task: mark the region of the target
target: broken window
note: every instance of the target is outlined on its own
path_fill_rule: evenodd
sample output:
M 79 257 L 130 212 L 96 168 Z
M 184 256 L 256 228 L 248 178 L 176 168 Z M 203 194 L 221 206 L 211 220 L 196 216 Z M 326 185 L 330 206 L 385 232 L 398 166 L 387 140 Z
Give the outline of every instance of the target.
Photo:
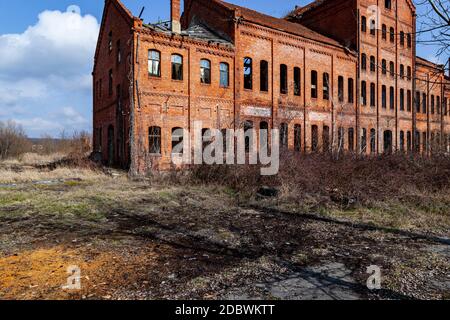
M 387 38 L 387 28 L 385 24 L 383 24 L 382 27 L 382 39 L 386 40 Z
M 362 16 L 361 19 L 361 30 L 362 32 L 366 32 L 367 24 L 367 20 L 365 16 Z
M 173 54 L 171 58 L 172 70 L 172 80 L 183 80 L 183 58 L 182 56 L 177 54 Z
M 400 45 L 403 46 L 404 46 L 405 42 L 405 35 L 403 31 L 401 31 L 400 34 Z
M 294 127 L 294 145 L 295 151 L 300 152 L 301 150 L 302 143 L 301 139 L 302 139 L 301 125 L 297 124 L 295 124 Z
M 110 97 L 113 93 L 113 71 L 111 68 L 109 71 L 109 77 L 108 90 Z
M 351 78 L 349 78 L 348 81 L 348 101 L 349 103 L 353 103 L 354 101 L 354 80 Z
M 374 56 L 371 56 L 370 59 L 370 68 L 371 72 L 375 72 L 376 70 L 376 61 Z
M 318 151 L 319 141 L 319 136 L 318 127 L 317 125 L 313 125 L 311 129 L 311 148 L 312 152 L 316 152 Z
M 391 77 L 394 77 L 395 73 L 395 67 L 394 62 L 391 61 L 390 64 L 390 73 Z
M 427 114 L 427 97 L 426 93 L 423 93 L 422 96 L 422 110 L 423 114 Z
M 401 152 L 405 152 L 405 143 L 404 139 L 405 139 L 404 135 L 404 131 L 400 131 L 400 150 Z
M 183 146 L 184 134 L 184 130 L 181 128 L 177 127 L 172 129 L 172 154 L 182 154 L 183 152 Z
M 269 78 L 268 74 L 269 70 L 269 65 L 267 61 L 263 60 L 260 63 L 260 91 L 265 92 L 267 92 L 269 88 Z
M 375 20 L 371 20 L 370 23 L 370 33 L 371 35 L 375 35 L 376 33 L 376 25 Z
M 372 154 L 376 153 L 376 131 L 375 129 L 371 129 L 370 132 L 370 151 Z
M 286 65 L 285 64 L 281 64 L 280 67 L 280 90 L 281 94 L 287 94 L 288 92 L 288 69 Z
M 411 94 L 411 90 L 407 90 L 407 111 L 410 112 L 411 112 L 412 104 L 412 100 L 411 102 L 412 97 Z
M 247 89 L 251 90 L 252 88 L 252 80 L 253 74 L 252 63 L 252 59 L 248 57 L 245 57 L 244 60 L 244 89 Z
M 362 81 L 361 84 L 361 104 L 365 106 L 366 104 L 367 106 L 367 94 L 366 81 Z
M 339 102 L 343 102 L 344 100 L 344 78 L 341 76 L 339 76 L 338 79 L 338 98 Z
M 301 95 L 301 69 L 297 67 L 295 67 L 294 70 L 294 95 L 299 96 Z
M 221 64 L 220 62 L 220 86 L 223 87 L 229 87 L 229 64 L 227 63 L 222 62 Z
M 384 132 L 384 153 L 389 154 L 393 153 L 392 152 L 392 145 L 393 147 L 392 140 L 392 131 L 388 130 L 387 130 L 385 131 Z
M 366 68 L 367 62 L 367 58 L 366 54 L 363 53 L 361 56 L 361 68 L 362 70 L 366 70 L 367 66 Z
M 159 155 L 161 154 L 161 128 L 156 126 L 153 126 L 149 128 L 149 152 L 150 154 Z
M 408 80 L 411 80 L 412 76 L 412 73 L 411 68 L 409 65 L 407 68 L 407 76 Z
M 313 98 L 317 98 L 318 94 L 317 73 L 318 72 L 314 70 L 312 71 L 311 72 L 311 97 Z
M 112 52 L 113 48 L 113 34 L 111 30 L 108 35 L 108 49 L 110 53 Z
M 411 48 L 412 46 L 412 38 L 410 33 L 408 33 L 407 36 L 407 44 L 408 48 Z
M 200 80 L 202 84 L 211 84 L 211 63 L 210 61 L 206 59 L 202 59 L 200 62 Z
M 403 78 L 404 78 L 405 73 L 404 72 L 404 66 L 402 63 L 400 66 L 400 77 Z
M 159 51 L 153 50 L 149 50 L 148 57 L 148 71 L 150 76 L 159 77 L 161 76 L 161 69 L 160 65 L 161 55 Z
M 331 147 L 330 140 L 330 127 L 328 126 L 323 126 L 322 141 L 323 139 L 323 151 L 326 152 L 330 151 L 330 145 Z
M 329 100 L 329 96 L 330 88 L 329 90 L 330 84 L 330 78 L 328 73 L 323 73 L 323 99 L 325 100 Z
M 382 88 L 382 108 L 386 109 L 387 107 L 387 89 L 385 85 L 383 85 Z
M 253 131 L 254 126 L 252 121 L 245 121 L 244 124 L 245 145 L 245 150 L 247 153 L 250 152 L 250 148 L 253 147 L 254 135 L 253 137 L 254 129 Z
M 280 128 L 280 146 L 283 147 L 287 148 L 288 146 L 288 125 L 285 123 L 281 123 Z
M 404 89 L 400 89 L 400 110 L 403 111 L 405 110 L 404 97 Z
M 390 109 L 393 110 L 394 110 L 395 106 L 395 100 L 394 87 L 391 86 L 390 89 Z
M 375 107 L 376 101 L 375 95 L 376 97 L 375 88 L 375 83 L 371 83 L 370 86 L 370 106 Z
M 387 71 L 387 61 L 384 59 L 382 59 L 382 74 L 386 75 Z
M 385 0 L 385 8 L 387 9 L 391 9 L 392 5 L 391 0 Z
M 117 63 L 120 64 L 122 60 L 121 44 L 121 42 L 119 39 L 117 42 Z
M 354 130 L 353 128 L 349 128 L 348 131 L 348 150 L 352 152 L 354 151 Z
M 367 149 L 367 130 L 364 128 L 362 128 L 361 141 L 361 151 L 362 153 L 366 153 Z
M 391 27 L 390 30 L 390 42 L 395 42 L 395 32 L 393 27 Z
M 431 114 L 434 114 L 435 112 L 435 104 L 434 95 L 431 95 Z

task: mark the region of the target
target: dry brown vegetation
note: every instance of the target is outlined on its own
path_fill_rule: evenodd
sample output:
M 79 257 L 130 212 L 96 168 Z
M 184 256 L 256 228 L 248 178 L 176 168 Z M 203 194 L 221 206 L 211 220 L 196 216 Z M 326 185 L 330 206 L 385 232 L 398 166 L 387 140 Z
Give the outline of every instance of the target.
M 240 298 L 274 299 L 287 298 L 335 298 L 406 299 L 413 298 L 444 299 L 450 296 L 445 280 L 450 270 L 448 250 L 450 201 L 450 160 L 444 157 L 414 158 L 399 155 L 385 156 L 373 159 L 356 159 L 350 156 L 335 160 L 324 155 L 299 156 L 287 153 L 282 156 L 279 176 L 261 177 L 258 167 L 241 166 L 193 167 L 186 171 L 172 171 L 138 179 L 131 179 L 123 172 L 100 167 L 81 157 L 67 157 L 52 163 L 42 162 L 28 166 L 18 164 L 0 167 L 0 299 L 195 299 Z M 374 264 L 383 268 L 383 291 L 371 292 L 365 287 L 366 267 Z M 63 291 L 67 266 L 76 264 L 82 268 L 82 291 Z M 261 186 L 275 187 L 280 191 L 278 197 L 262 197 L 256 193 Z M 280 284 L 286 294 L 280 294 Z

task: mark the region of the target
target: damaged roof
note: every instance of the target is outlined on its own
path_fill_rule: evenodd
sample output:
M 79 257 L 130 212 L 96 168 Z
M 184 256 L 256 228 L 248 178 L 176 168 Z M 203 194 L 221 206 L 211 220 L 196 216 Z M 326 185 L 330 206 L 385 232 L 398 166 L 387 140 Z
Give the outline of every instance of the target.
M 271 16 L 240 6 L 217 0 L 211 0 L 239 13 L 243 19 L 260 25 L 296 35 L 312 40 L 344 48 L 345 47 L 341 43 L 337 41 L 312 30 L 301 24 L 288 21 L 284 19 Z M 322 1 L 328 1 L 326 0 L 319 0 Z
M 222 37 L 207 26 L 194 18 L 191 22 L 189 26 L 186 30 L 182 30 L 181 35 L 193 39 L 207 42 L 211 43 L 228 45 L 233 46 L 232 42 Z M 144 24 L 144 26 L 158 32 L 164 32 L 162 33 L 172 34 L 171 27 L 171 21 L 154 24 Z

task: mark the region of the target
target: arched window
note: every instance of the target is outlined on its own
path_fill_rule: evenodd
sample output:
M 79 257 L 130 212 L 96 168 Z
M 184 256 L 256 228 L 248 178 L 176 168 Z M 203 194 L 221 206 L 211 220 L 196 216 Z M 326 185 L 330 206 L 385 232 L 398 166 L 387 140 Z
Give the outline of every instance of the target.
M 338 152 L 340 152 L 344 150 L 345 146 L 345 138 L 344 136 L 345 132 L 343 127 L 339 127 L 338 130 Z
M 370 22 L 370 33 L 371 35 L 375 35 L 376 33 L 376 25 L 375 20 L 372 19 Z
M 371 129 L 370 132 L 370 151 L 372 154 L 376 153 L 376 131 L 375 129 Z
M 370 86 L 370 105 L 371 107 L 375 107 L 376 102 L 375 83 L 371 83 Z
M 405 100 L 404 89 L 400 89 L 400 110 L 403 111 L 405 110 Z
M 161 59 L 161 55 L 159 51 L 155 50 L 149 50 L 148 57 L 148 71 L 150 76 L 159 77 L 161 76 L 161 65 L 160 63 Z
M 318 86 L 317 71 L 313 70 L 312 72 L 311 70 L 311 97 L 313 98 L 317 98 L 318 96 Z
M 338 79 L 338 98 L 339 102 L 343 102 L 344 100 L 344 78 L 341 76 L 339 76 Z
M 407 90 L 407 111 L 410 112 L 412 111 L 412 95 L 411 90 Z
M 390 73 L 391 77 L 394 77 L 395 73 L 395 67 L 394 62 L 391 61 L 390 64 Z
M 434 95 L 431 95 L 431 114 L 434 114 L 435 112 L 435 102 Z
M 371 72 L 375 72 L 376 70 L 376 63 L 375 58 L 376 57 L 372 56 L 370 58 L 370 68 Z
M 401 152 L 405 152 L 405 142 L 404 131 L 400 131 L 400 150 Z
M 184 130 L 181 128 L 177 127 L 172 129 L 172 154 L 182 154 L 183 152 L 183 146 L 184 134 Z
M 260 91 L 265 92 L 267 92 L 269 89 L 269 78 L 268 74 L 269 70 L 269 65 L 267 61 L 263 60 L 260 63 Z
M 201 83 L 206 84 L 211 84 L 211 63 L 210 61 L 206 59 L 202 59 L 200 62 L 200 77 Z
M 400 34 L 400 45 L 403 46 L 404 46 L 405 42 L 405 35 L 403 31 L 401 31 Z
M 387 72 L 387 61 L 384 59 L 382 59 L 382 74 L 384 74 L 384 76 Z
M 294 67 L 294 95 L 299 96 L 301 95 L 301 69 L 297 67 Z
M 395 42 L 395 32 L 393 27 L 391 27 L 390 30 L 390 42 Z
M 354 150 L 354 130 L 353 128 L 349 128 L 348 131 L 348 150 L 351 152 L 355 151 Z
M 395 106 L 395 100 L 394 87 L 391 86 L 390 89 L 390 109 L 393 110 L 394 110 Z
M 361 84 L 361 104 L 365 106 L 366 104 L 367 106 L 367 88 L 366 81 L 362 81 Z
M 253 131 L 254 126 L 253 122 L 248 120 L 244 122 L 244 126 L 245 142 L 245 150 L 247 153 L 250 152 L 250 149 L 253 148 L 254 134 L 254 129 Z
M 161 127 L 155 126 L 153 126 L 149 128 L 149 152 L 150 154 L 159 155 L 161 154 Z
M 177 54 L 173 54 L 171 58 L 172 68 L 172 80 L 183 80 L 183 58 L 182 56 Z
M 386 9 L 390 9 L 392 8 L 392 4 L 391 0 L 385 0 L 385 7 Z
M 412 138 L 411 133 L 409 130 L 407 133 L 407 151 L 410 152 L 412 151 Z
M 227 63 L 222 62 L 221 64 L 220 62 L 220 86 L 225 88 L 228 87 L 229 87 L 229 64 Z
M 301 151 L 302 143 L 302 138 L 301 125 L 297 124 L 295 124 L 294 127 L 294 147 L 295 151 L 299 152 Z
M 409 65 L 407 68 L 407 76 L 408 80 L 411 80 L 412 76 L 412 73 L 411 68 Z
M 354 101 L 354 82 L 353 78 L 349 78 L 348 81 L 348 101 L 349 103 L 353 103 Z
M 367 58 L 366 54 L 363 53 L 361 56 L 361 68 L 362 70 L 366 70 L 367 66 Z
M 365 16 L 362 16 L 361 19 L 361 30 L 362 32 L 366 32 L 367 26 L 367 20 Z
M 283 94 L 287 94 L 288 92 L 288 69 L 286 65 L 285 64 L 281 64 L 280 67 L 280 93 Z
M 316 152 L 318 151 L 319 141 L 319 137 L 318 126 L 316 125 L 312 125 L 311 130 L 311 148 L 312 152 Z
M 362 128 L 361 141 L 361 151 L 364 155 L 367 151 L 367 130 L 364 128 Z
M 248 57 L 245 57 L 244 60 L 244 89 L 248 89 L 251 90 L 253 86 L 252 87 L 253 72 L 252 59 Z
M 382 39 L 385 40 L 387 39 L 387 28 L 385 24 L 383 24 L 382 27 Z
M 259 137 L 260 145 L 260 149 L 268 149 L 269 143 L 269 127 L 268 122 L 264 121 L 263 121 L 261 122 L 260 123 L 260 132 Z
M 285 123 L 281 123 L 280 128 L 280 146 L 286 148 L 288 147 L 288 125 Z
M 323 126 L 322 138 L 323 142 L 323 151 L 326 152 L 330 151 L 331 144 L 330 143 L 331 140 L 330 135 L 330 127 L 325 125 L 326 126 Z
M 203 128 L 202 131 L 202 151 L 204 152 L 206 147 L 212 142 L 212 133 L 210 129 L 208 128 Z
M 323 99 L 325 100 L 329 100 L 330 92 L 330 77 L 328 73 L 323 73 Z
M 385 85 L 383 85 L 382 88 L 382 108 L 386 109 L 387 107 L 387 89 Z
M 408 48 L 411 48 L 412 46 L 412 38 L 410 33 L 408 33 L 407 36 L 407 44 Z

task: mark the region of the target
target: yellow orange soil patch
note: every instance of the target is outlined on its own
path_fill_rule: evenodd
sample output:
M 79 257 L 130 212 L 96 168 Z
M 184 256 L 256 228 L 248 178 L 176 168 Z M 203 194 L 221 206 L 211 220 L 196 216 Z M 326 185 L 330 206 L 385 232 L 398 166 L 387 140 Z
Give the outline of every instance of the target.
M 77 248 L 66 248 L 62 246 L 23 252 L 19 254 L 0 258 L 0 299 L 67 299 L 100 298 L 107 299 L 112 298 L 115 289 L 122 288 L 128 285 L 141 282 L 146 276 L 146 270 L 156 263 L 157 254 L 149 247 L 139 253 L 131 253 L 127 251 L 112 251 L 100 252 L 93 249 Z M 62 287 L 68 284 L 68 270 L 69 266 L 78 266 L 81 272 L 81 290 L 69 290 Z

